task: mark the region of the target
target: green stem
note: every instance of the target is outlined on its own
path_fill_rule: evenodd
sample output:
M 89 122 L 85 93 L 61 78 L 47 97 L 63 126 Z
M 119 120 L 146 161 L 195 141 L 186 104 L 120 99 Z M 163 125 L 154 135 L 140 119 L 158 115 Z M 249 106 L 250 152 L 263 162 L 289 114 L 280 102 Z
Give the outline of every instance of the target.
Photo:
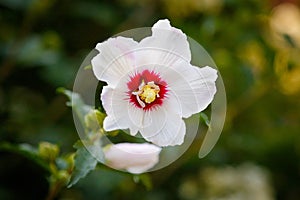
M 46 198 L 44 199 L 47 200 L 52 200 L 56 198 L 54 197 L 58 197 L 57 196 L 62 189 L 63 187 L 63 185 L 61 181 L 58 181 L 56 182 L 50 186 L 49 192 Z

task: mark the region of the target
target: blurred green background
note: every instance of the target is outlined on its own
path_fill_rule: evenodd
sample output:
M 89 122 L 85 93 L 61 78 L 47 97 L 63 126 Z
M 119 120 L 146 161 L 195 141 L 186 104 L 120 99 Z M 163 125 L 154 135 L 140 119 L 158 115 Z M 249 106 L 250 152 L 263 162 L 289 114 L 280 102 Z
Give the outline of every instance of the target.
M 224 129 L 220 139 L 211 153 L 203 159 L 199 159 L 197 155 L 202 137 L 197 138 L 191 147 L 178 161 L 166 168 L 149 174 L 152 185 L 143 184 L 130 174 L 110 170 L 105 167 L 100 167 L 70 189 L 64 188 L 53 199 L 179 199 L 187 200 L 202 199 L 220 199 L 225 200 L 252 199 L 261 200 L 278 199 L 293 200 L 300 199 L 300 29 L 300 2 L 296 0 L 247 0 L 243 1 L 233 0 L 92 0 L 0 0 L 0 143 L 14 145 L 26 143 L 36 147 L 43 140 L 59 145 L 62 154 L 74 151 L 72 145 L 78 138 L 73 122 L 71 109 L 65 106 L 66 97 L 56 93 L 56 88 L 61 86 L 71 89 L 79 66 L 85 57 L 96 44 L 119 32 L 138 27 L 152 26 L 158 19 L 169 18 L 172 24 L 200 43 L 210 54 L 217 64 L 226 88 L 228 104 L 228 111 Z M 49 181 L 47 171 L 36 161 L 10 147 L 0 148 L 0 199 L 45 199 L 48 193 Z

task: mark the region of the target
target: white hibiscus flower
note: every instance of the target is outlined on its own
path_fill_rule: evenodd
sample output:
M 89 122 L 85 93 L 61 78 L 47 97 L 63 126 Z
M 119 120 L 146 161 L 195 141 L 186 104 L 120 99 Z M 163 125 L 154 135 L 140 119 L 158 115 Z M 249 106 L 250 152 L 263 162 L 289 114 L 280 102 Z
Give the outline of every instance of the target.
M 161 148 L 151 144 L 145 143 L 140 144 L 138 143 L 119 143 L 117 144 L 111 145 L 104 149 L 105 158 L 108 165 L 113 168 L 122 170 L 126 170 L 131 173 L 138 174 L 143 173 L 152 168 L 156 164 L 158 163 L 159 159 L 159 155 Z
M 217 78 L 217 70 L 207 66 L 200 68 L 190 64 L 191 60 L 191 53 L 186 35 L 182 31 L 171 26 L 169 20 L 159 20 L 152 28 L 152 35 L 143 39 L 139 43 L 130 38 L 122 37 L 111 38 L 101 43 L 97 44 L 96 49 L 100 52 L 92 60 L 93 72 L 98 79 L 107 83 L 101 94 L 101 100 L 107 116 L 104 120 L 103 126 L 106 131 L 110 131 L 120 129 L 129 129 L 131 135 L 135 135 L 139 132 L 148 141 L 160 146 L 168 146 L 179 145 L 183 143 L 186 130 L 185 124 L 182 118 L 187 118 L 196 113 L 203 111 L 211 102 L 216 92 L 215 82 Z

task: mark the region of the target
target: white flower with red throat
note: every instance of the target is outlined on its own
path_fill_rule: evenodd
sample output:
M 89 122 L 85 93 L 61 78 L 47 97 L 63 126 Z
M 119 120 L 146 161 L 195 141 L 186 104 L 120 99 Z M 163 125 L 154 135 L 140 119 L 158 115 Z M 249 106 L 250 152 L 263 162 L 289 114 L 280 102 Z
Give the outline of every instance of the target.
M 130 38 L 122 37 L 111 38 L 101 43 L 97 44 L 96 49 L 100 52 L 91 61 L 94 74 L 98 79 L 107 83 L 109 85 L 103 87 L 101 95 L 101 100 L 107 116 L 104 120 L 103 126 L 106 131 L 110 131 L 120 129 L 129 129 L 131 135 L 135 135 L 139 132 L 148 141 L 160 146 L 168 146 L 179 145 L 183 143 L 186 129 L 183 119 L 202 111 L 210 104 L 216 92 L 215 82 L 217 78 L 217 70 L 207 66 L 200 68 L 190 64 L 191 60 L 191 52 L 186 36 L 182 31 L 171 26 L 169 20 L 159 20 L 152 28 L 152 35 L 143 39 L 139 43 Z

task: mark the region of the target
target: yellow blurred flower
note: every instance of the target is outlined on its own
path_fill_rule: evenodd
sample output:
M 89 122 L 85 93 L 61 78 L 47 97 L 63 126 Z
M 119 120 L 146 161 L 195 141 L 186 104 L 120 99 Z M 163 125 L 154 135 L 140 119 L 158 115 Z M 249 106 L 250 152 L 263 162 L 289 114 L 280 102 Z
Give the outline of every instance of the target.
M 243 51 L 240 51 L 238 52 L 239 56 L 240 57 L 248 63 L 251 67 L 251 69 L 253 73 L 255 76 L 259 76 L 264 70 L 266 67 L 267 63 L 265 54 L 264 50 L 260 44 L 256 41 L 251 41 L 243 45 Z
M 271 35 L 272 35 L 275 42 L 275 47 L 277 44 L 277 47 L 282 48 L 287 48 L 292 47 L 295 45 L 296 47 L 300 47 L 300 9 L 296 5 L 289 3 L 283 3 L 274 8 L 274 9 L 270 17 L 270 22 L 269 20 L 271 31 Z
M 282 51 L 277 54 L 274 62 L 275 72 L 278 78 L 279 90 L 280 88 L 281 92 L 287 95 L 292 95 L 299 94 L 300 92 L 300 62 L 294 59 L 291 59 L 292 56 L 290 51 L 286 51 L 286 52 Z
M 278 78 L 278 86 L 281 92 L 287 95 L 294 95 L 300 92 L 300 31 L 300 9 L 297 5 L 290 3 L 283 3 L 274 8 L 270 16 L 269 22 L 270 28 L 270 33 L 271 37 L 269 39 L 271 43 L 277 50 L 274 62 L 274 66 L 275 72 Z

